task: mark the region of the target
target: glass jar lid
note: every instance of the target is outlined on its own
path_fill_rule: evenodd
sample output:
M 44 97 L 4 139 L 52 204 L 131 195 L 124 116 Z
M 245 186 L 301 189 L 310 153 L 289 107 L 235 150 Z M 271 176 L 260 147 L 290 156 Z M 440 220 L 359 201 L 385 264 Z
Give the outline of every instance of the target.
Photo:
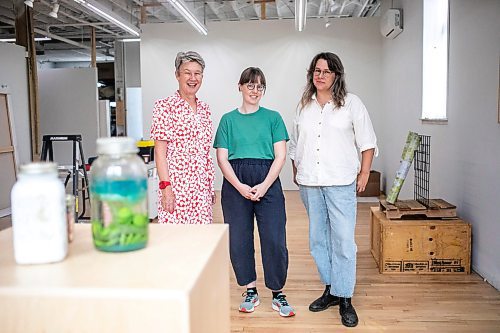
M 22 165 L 21 165 L 20 169 L 20 173 L 23 174 L 40 174 L 57 173 L 57 164 L 52 162 L 32 162 L 34 163 L 30 163 Z
M 137 153 L 138 149 L 135 144 L 135 140 L 130 137 L 109 137 L 105 138 L 101 138 L 97 139 L 97 154 L 112 155 L 116 154 L 129 153 Z

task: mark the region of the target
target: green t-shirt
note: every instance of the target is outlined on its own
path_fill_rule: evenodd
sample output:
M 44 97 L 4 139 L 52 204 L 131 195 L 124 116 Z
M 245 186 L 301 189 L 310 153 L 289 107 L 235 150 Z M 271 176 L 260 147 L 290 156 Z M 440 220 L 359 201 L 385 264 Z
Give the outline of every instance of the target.
M 248 114 L 242 114 L 236 109 L 223 115 L 218 127 L 213 147 L 228 149 L 228 160 L 243 158 L 266 159 L 274 159 L 274 149 L 273 144 L 284 140 L 288 141 L 289 137 L 281 115 L 275 111 L 260 107 L 256 112 Z

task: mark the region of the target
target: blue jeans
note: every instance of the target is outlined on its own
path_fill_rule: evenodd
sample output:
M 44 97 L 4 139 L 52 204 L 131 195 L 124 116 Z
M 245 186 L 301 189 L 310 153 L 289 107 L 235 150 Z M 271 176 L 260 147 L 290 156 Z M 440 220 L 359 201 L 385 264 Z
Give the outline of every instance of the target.
M 326 285 L 331 285 L 331 295 L 349 298 L 353 295 L 356 278 L 356 257 L 357 247 L 355 243 L 355 231 L 357 202 L 356 197 L 356 181 L 351 184 L 343 186 L 300 186 L 300 194 L 307 211 L 309 219 L 309 240 L 310 250 L 318 269 L 321 281 Z

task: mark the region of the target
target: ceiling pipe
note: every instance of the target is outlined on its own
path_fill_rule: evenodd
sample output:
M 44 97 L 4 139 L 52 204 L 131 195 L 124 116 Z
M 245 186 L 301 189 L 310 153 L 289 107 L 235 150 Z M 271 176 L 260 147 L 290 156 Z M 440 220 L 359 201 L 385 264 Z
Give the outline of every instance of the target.
M 91 47 L 80 43 L 72 41 L 74 40 L 69 39 L 56 35 L 52 33 L 49 33 L 41 29 L 35 28 L 35 32 L 36 32 L 47 37 L 61 41 L 66 43 L 72 45 L 88 50 L 92 53 L 92 49 Z M 113 57 L 114 59 L 114 56 L 112 56 L 106 52 L 98 49 L 96 49 L 95 52 L 110 58 Z
M 347 0 L 344 0 L 341 5 L 340 9 L 339 10 L 339 15 L 342 15 L 343 11 L 345 7 L 345 4 Z
M 97 41 L 97 43 L 101 44 L 108 48 L 112 49 L 114 46 L 112 44 L 106 43 L 102 41 Z
M 133 8 L 127 8 L 127 5 L 124 5 L 119 2 L 120 1 L 113 0 L 109 0 L 111 3 L 125 12 L 130 13 L 130 14 L 134 19 L 139 20 L 140 20 L 140 16 L 135 14 Z
M 300 32 L 304 30 L 305 29 L 307 14 L 307 0 L 296 0 L 295 3 L 295 26 L 296 30 Z
M 47 37 L 61 41 L 71 45 L 77 46 L 84 49 L 91 50 L 93 49 L 91 47 L 81 43 L 79 43 L 67 38 L 59 36 L 41 29 L 36 28 L 33 30 L 38 33 Z M 104 55 L 108 55 L 98 50 L 95 51 Z
M 85 49 L 90 50 L 92 49 L 88 46 L 84 44 L 79 43 L 67 38 L 63 37 L 57 35 L 35 27 L 34 32 L 35 32 L 41 35 L 72 45 Z M 1 17 L 0 17 L 0 22 L 1 22 L 15 26 L 15 21 Z M 99 50 L 95 51 L 103 55 L 107 56 L 109 55 Z
M 360 17 L 361 17 L 365 9 L 370 1 L 371 0 L 365 0 L 364 5 L 363 3 L 362 7 L 359 12 L 357 16 Z
M 90 26 L 94 27 L 97 25 L 113 25 L 113 23 L 107 22 L 102 22 L 98 23 L 73 23 L 53 24 L 49 25 L 46 27 L 46 31 L 51 34 L 50 29 L 53 28 L 61 27 L 65 27 L 72 26 L 70 27 L 81 26 Z
M 380 7 L 380 3 L 377 3 L 373 9 L 371 11 L 370 16 L 372 16 L 372 18 Z
M 80 23 L 84 23 L 90 26 L 94 26 L 95 28 L 103 31 L 109 34 L 111 34 L 117 37 L 121 35 L 117 33 L 105 28 L 101 27 L 99 23 L 95 22 L 89 22 L 79 18 L 70 14 L 66 13 L 66 11 L 59 11 L 58 15 L 67 17 L 76 21 Z M 45 0 L 40 0 L 40 3 L 50 7 L 51 3 Z

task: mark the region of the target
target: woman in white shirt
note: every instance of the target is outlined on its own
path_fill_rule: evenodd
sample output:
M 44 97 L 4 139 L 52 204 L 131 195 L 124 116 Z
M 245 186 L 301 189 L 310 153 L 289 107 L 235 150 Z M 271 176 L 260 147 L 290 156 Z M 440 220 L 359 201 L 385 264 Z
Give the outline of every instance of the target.
M 315 261 L 322 281 L 326 286 L 323 295 L 310 304 L 309 310 L 315 312 L 324 310 L 333 305 L 338 305 L 343 325 L 353 327 L 357 325 L 359 319 L 351 302 L 356 279 L 356 247 L 354 234 L 356 219 L 356 191 L 363 192 L 368 181 L 372 160 L 377 151 L 376 137 L 366 108 L 357 96 L 347 92 L 343 65 L 338 56 L 328 51 L 314 56 L 307 73 L 307 84 L 298 107 L 291 139 L 289 153 L 293 166 L 294 180 L 300 189 L 300 193 L 308 214 L 310 224 L 309 233 L 310 250 Z M 361 163 L 357 153 L 361 152 Z

